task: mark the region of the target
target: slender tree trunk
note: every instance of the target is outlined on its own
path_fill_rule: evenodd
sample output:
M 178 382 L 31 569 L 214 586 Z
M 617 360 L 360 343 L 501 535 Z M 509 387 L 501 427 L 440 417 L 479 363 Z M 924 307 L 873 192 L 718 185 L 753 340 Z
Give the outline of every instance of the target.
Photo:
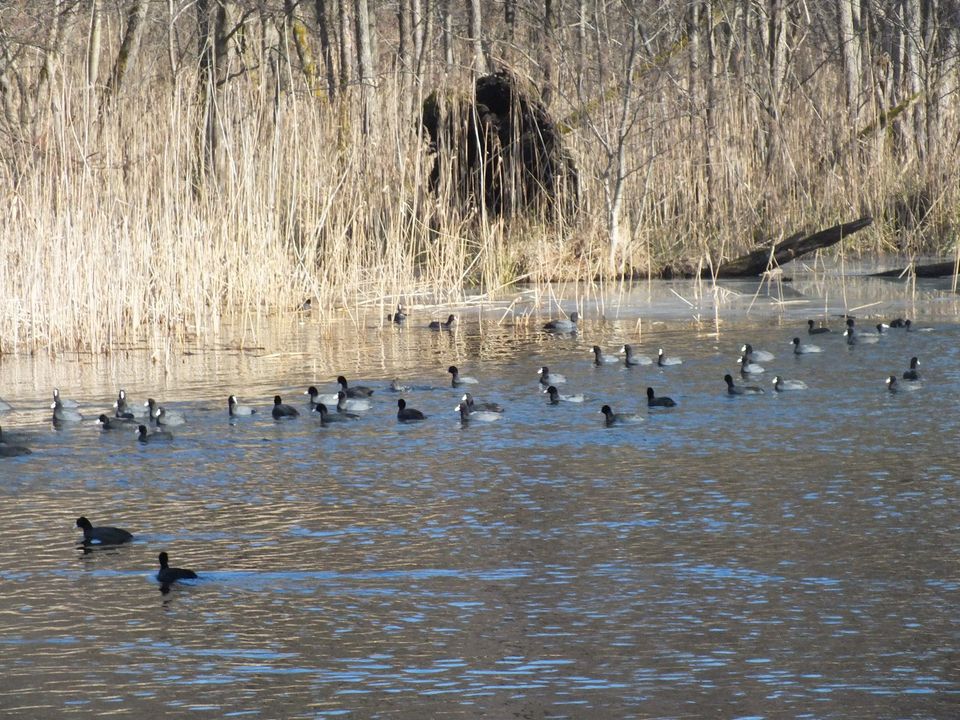
M 577 61 L 576 70 L 578 87 L 582 82 L 587 63 L 587 42 L 586 31 L 589 12 L 587 0 L 578 0 L 578 13 L 576 30 L 577 44 Z
M 543 77 L 541 91 L 544 104 L 549 107 L 553 95 L 555 78 L 554 73 L 555 60 L 553 51 L 554 35 L 557 24 L 556 11 L 553 0 L 544 0 L 543 36 L 542 45 L 542 71 Z
M 705 24 L 707 31 L 704 35 L 704 42 L 706 54 L 707 68 L 705 79 L 705 89 L 706 93 L 704 110 L 705 116 L 705 126 L 702 134 L 703 142 L 703 153 L 706 175 L 706 216 L 708 220 L 712 220 L 714 213 L 716 194 L 716 188 L 715 169 L 712 160 L 712 151 L 713 147 L 712 138 L 714 133 L 716 96 L 717 57 L 713 31 L 714 25 L 713 0 L 706 0 L 705 7 Z
M 920 0 L 903 0 L 904 24 L 904 50 L 907 93 L 910 98 L 917 97 L 923 89 L 922 48 L 920 5 Z M 924 104 L 916 102 L 909 109 L 914 145 L 919 160 L 922 164 L 926 159 Z
M 353 81 L 354 74 L 353 69 L 354 65 L 351 41 L 351 29 L 352 25 L 349 0 L 337 0 L 340 42 L 340 88 L 345 91 Z
M 622 224 L 623 202 L 628 171 L 626 155 L 626 146 L 635 124 L 634 76 L 640 45 L 639 21 L 632 17 L 632 28 L 628 52 L 624 65 L 623 83 L 621 92 L 619 112 L 614 130 L 616 136 L 612 147 L 607 143 L 608 150 L 607 165 L 602 178 L 607 216 L 607 225 L 609 252 L 609 260 L 608 269 L 612 275 L 625 268 L 625 260 L 621 256 L 621 247 L 623 239 Z
M 293 0 L 284 0 L 285 22 L 290 31 L 303 74 L 308 88 L 312 94 L 315 90 L 318 78 L 317 66 L 314 58 L 307 27 L 300 16 L 300 3 Z
M 197 190 L 203 188 L 208 177 L 216 169 L 217 145 L 216 126 L 217 128 L 215 89 L 216 81 L 214 76 L 215 68 L 214 40 L 211 35 L 211 15 L 210 0 L 196 0 L 199 80 L 199 104 L 202 114 L 202 130 L 199 144 L 197 181 Z
M 468 23 L 469 27 L 468 32 L 472 55 L 472 68 L 475 75 L 484 75 L 487 71 L 487 67 L 482 42 L 481 0 L 468 0 Z
M 43 55 L 44 61 L 40 71 L 39 81 L 37 87 L 37 97 L 39 98 L 53 78 L 58 54 L 61 49 L 62 31 L 64 20 L 65 4 L 64 0 L 54 0 L 53 14 L 50 20 L 47 46 Z
M 765 100 L 766 122 L 766 140 L 765 165 L 767 176 L 772 175 L 779 170 L 781 164 L 782 146 L 780 105 L 786 65 L 786 41 L 784 23 L 784 0 L 768 0 L 767 44 L 767 90 Z
M 105 91 L 106 99 L 116 96 L 120 92 L 123 81 L 131 64 L 135 62 L 140 43 L 147 6 L 146 0 L 135 0 L 128 15 L 127 25 L 111 76 Z
M 411 55 L 412 57 L 412 34 L 410 28 L 410 0 L 398 0 L 397 5 L 398 35 L 398 51 L 399 71 L 402 76 L 410 71 L 412 64 Z
M 315 16 L 323 61 L 328 94 L 331 99 L 336 98 L 337 85 L 331 44 L 327 0 L 314 0 Z
M 374 69 L 370 32 L 370 21 L 368 0 L 354 0 L 356 37 L 358 65 L 360 75 L 362 102 L 362 130 L 364 134 L 371 134 L 376 121 L 375 112 L 376 80 Z
M 695 0 L 688 5 L 686 23 L 689 59 L 687 84 L 688 100 L 688 133 L 691 138 L 702 137 L 701 114 L 702 103 L 701 40 L 701 6 L 699 0 Z M 701 206 L 703 199 L 700 170 L 700 158 L 691 155 L 691 161 L 688 166 L 691 204 Z
M 419 7 L 420 17 L 419 24 L 422 30 L 419 34 L 415 31 L 416 65 L 416 78 L 418 85 L 422 82 L 424 70 L 428 61 L 428 49 L 432 47 L 435 30 L 434 16 L 435 12 L 435 0 L 413 0 L 415 9 Z M 419 47 L 416 45 L 419 35 Z
M 942 65 L 947 61 L 940 52 L 940 0 L 922 0 L 921 8 L 924 58 L 923 66 L 924 118 L 924 146 L 927 152 L 927 160 L 933 163 L 940 147 L 939 123 L 941 98 L 945 97 L 941 87 Z
M 399 44 L 398 51 L 398 72 L 401 88 L 402 115 L 405 119 L 411 116 L 413 107 L 413 95 L 410 91 L 413 61 L 411 22 L 411 7 L 410 0 L 398 0 L 397 11 Z
M 96 87 L 99 77 L 99 71 L 102 37 L 102 17 L 101 0 L 91 0 L 90 28 L 87 51 L 87 86 L 92 89 Z
M 451 6 L 452 0 L 441 0 L 442 26 L 442 36 L 444 55 L 444 62 L 448 71 L 454 67 L 453 28 Z
M 862 55 L 861 50 L 861 25 L 859 0 L 837 0 L 838 20 L 838 32 L 842 54 L 848 119 L 850 124 L 850 132 L 856 133 L 859 125 L 861 98 Z
M 423 0 L 410 0 L 410 15 L 412 35 L 412 68 L 414 83 L 420 84 L 420 75 L 422 67 L 424 48 L 425 28 L 423 7 Z

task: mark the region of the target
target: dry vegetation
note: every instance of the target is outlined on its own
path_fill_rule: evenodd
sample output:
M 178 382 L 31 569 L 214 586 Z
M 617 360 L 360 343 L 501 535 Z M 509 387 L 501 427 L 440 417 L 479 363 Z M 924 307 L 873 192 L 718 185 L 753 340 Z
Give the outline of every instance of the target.
M 270 2 L 46 0 L 0 5 L 0 353 L 34 348 L 107 350 L 146 340 L 158 329 L 173 336 L 202 337 L 226 314 L 261 314 L 296 308 L 308 296 L 322 309 L 422 296 L 455 302 L 467 287 L 495 288 L 518 279 L 593 278 L 601 274 L 656 274 L 663 265 L 720 260 L 785 234 L 872 214 L 876 221 L 846 252 L 953 253 L 960 206 L 956 59 L 960 14 L 954 2 L 918 0 L 809 3 L 741 0 L 724 3 L 605 5 L 586 0 L 574 5 L 466 5 L 400 0 L 399 4 Z M 467 93 L 478 72 L 506 66 L 540 92 L 581 172 L 579 211 L 574 218 L 534 212 L 499 214 L 465 201 L 451 187 L 427 190 L 432 160 L 416 114 L 431 89 Z M 371 13 L 369 52 L 351 23 L 365 9 Z M 471 39 L 471 19 L 481 26 L 482 50 Z M 843 21 L 852 6 L 852 32 Z

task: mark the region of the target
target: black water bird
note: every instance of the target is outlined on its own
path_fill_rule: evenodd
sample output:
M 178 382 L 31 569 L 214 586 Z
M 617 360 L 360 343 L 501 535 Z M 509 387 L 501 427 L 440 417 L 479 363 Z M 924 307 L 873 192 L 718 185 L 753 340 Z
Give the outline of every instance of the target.
M 547 366 L 543 366 L 538 370 L 539 378 L 539 383 L 542 385 L 547 386 L 565 383 L 567 379 L 562 374 L 556 373 L 551 373 Z
M 617 363 L 619 359 L 614 356 L 605 354 L 599 345 L 595 345 L 591 348 L 594 355 L 594 364 L 597 366 L 601 366 L 605 364 L 610 364 Z
M 402 422 L 426 420 L 426 417 L 421 411 L 411 408 L 406 407 L 406 403 L 404 399 L 398 399 L 398 406 L 397 419 Z
M 281 396 L 277 395 L 274 398 L 274 404 L 272 410 L 272 415 L 274 419 L 291 418 L 299 416 L 299 411 L 289 405 L 283 403 Z
M 819 346 L 809 344 L 801 344 L 800 339 L 796 337 L 792 339 L 793 353 L 796 355 L 810 354 L 823 352 Z
M 160 568 L 155 578 L 163 585 L 168 586 L 175 582 L 187 579 L 197 579 L 198 575 L 193 570 L 187 569 L 170 567 L 168 555 L 166 552 L 161 552 L 158 557 Z
M 169 431 L 158 430 L 151 433 L 148 432 L 148 428 L 144 425 L 140 424 L 137 429 L 137 438 L 139 442 L 146 443 L 169 442 L 173 440 L 173 436 Z
M 634 354 L 632 346 L 628 344 L 624 344 L 622 347 L 620 352 L 625 355 L 625 365 L 629 367 L 640 365 L 649 365 L 653 362 L 649 357 L 643 356 L 639 356 Z
M 111 418 L 105 414 L 100 414 L 97 421 L 103 431 L 107 431 L 129 426 L 138 422 L 135 419 L 126 417 L 117 417 Z
M 795 380 L 785 379 L 778 375 L 773 378 L 772 382 L 774 386 L 774 390 L 778 392 L 807 389 L 807 385 L 803 381 Z
M 741 346 L 741 353 L 750 362 L 768 362 L 774 360 L 775 356 L 770 352 L 763 350 L 754 350 L 751 344 L 747 343 Z
M 64 407 L 60 399 L 56 399 L 51 406 L 52 412 L 52 422 L 56 427 L 64 423 L 73 423 L 82 421 L 82 415 L 77 411 L 70 408 Z
M 657 365 L 661 367 L 683 364 L 680 358 L 666 356 L 662 348 L 658 349 Z
M 500 413 L 487 410 L 472 410 L 468 402 L 463 398 L 456 408 L 460 415 L 461 422 L 466 423 L 472 421 L 491 422 L 499 420 L 504 416 Z
M 584 402 L 585 398 L 583 394 L 569 395 L 564 395 L 560 393 L 556 387 L 551 385 L 542 391 L 549 395 L 549 404 L 553 405 L 557 405 L 561 402 L 580 403 Z
M 919 381 L 921 378 L 918 369 L 920 363 L 918 357 L 915 356 L 910 359 L 910 368 L 903 373 L 902 378 L 908 381 Z
M 603 405 L 600 411 L 604 416 L 605 425 L 609 427 L 617 425 L 634 424 L 642 422 L 642 418 L 634 413 L 614 413 L 612 409 L 609 405 Z
M 765 392 L 761 387 L 752 385 L 740 386 L 735 385 L 732 376 L 729 374 L 725 374 L 724 379 L 727 386 L 727 391 L 729 395 L 739 395 L 762 394 Z
M 450 314 L 445 322 L 438 321 L 436 320 L 429 323 L 428 327 L 429 329 L 438 331 L 445 330 L 452 330 L 456 323 L 457 319 L 454 314 Z
M 392 322 L 396 324 L 401 324 L 406 321 L 408 316 L 406 312 L 405 312 L 401 303 L 397 304 L 396 312 L 392 314 L 388 314 L 388 321 Z
M 348 422 L 360 419 L 359 415 L 347 411 L 341 412 L 331 413 L 324 403 L 319 403 L 314 407 L 313 412 L 318 413 L 321 418 L 321 423 L 325 425 L 336 422 Z
M 908 319 L 904 321 L 904 327 L 907 332 L 932 332 L 934 328 L 927 326 L 915 326 L 911 320 Z
M 455 388 L 465 384 L 477 384 L 478 382 L 475 378 L 467 376 L 461 376 L 457 367 L 458 366 L 450 365 L 447 371 L 451 376 L 451 386 Z
M 342 391 L 345 392 L 348 398 L 362 398 L 369 397 L 374 393 L 373 389 L 366 386 L 357 386 L 349 387 L 346 379 L 343 375 L 337 376 L 337 381 Z
M 94 526 L 86 517 L 82 516 L 76 520 L 76 527 L 81 528 L 84 535 L 84 544 L 88 544 L 97 543 L 103 545 L 118 545 L 132 541 L 133 535 L 127 530 L 115 527 L 105 526 Z
M 547 331 L 558 332 L 560 333 L 575 332 L 578 328 L 579 313 L 575 311 L 570 314 L 569 319 L 561 318 L 547 322 L 543 325 L 543 329 Z
M 129 404 L 125 389 L 120 389 L 117 400 L 114 404 L 115 411 L 114 416 L 121 419 L 134 419 L 140 417 L 144 417 L 147 413 L 141 408 L 137 408 Z
M 675 407 L 677 404 L 672 398 L 665 396 L 656 397 L 652 387 L 648 387 L 646 390 L 647 401 L 648 407 L 667 407 L 665 408 Z

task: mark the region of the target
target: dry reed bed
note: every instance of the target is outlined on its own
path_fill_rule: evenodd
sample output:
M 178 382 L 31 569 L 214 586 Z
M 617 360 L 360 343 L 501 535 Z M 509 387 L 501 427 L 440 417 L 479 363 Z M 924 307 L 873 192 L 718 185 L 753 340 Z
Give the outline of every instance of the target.
M 321 313 L 419 293 L 433 302 L 458 302 L 468 287 L 497 288 L 519 277 L 531 281 L 596 278 L 606 265 L 601 176 L 603 157 L 588 132 L 572 132 L 565 138 L 578 161 L 583 179 L 582 213 L 573 223 L 548 225 L 527 218 L 505 220 L 454 206 L 450 187 L 433 196 L 426 190 L 431 161 L 409 118 L 400 117 L 397 87 L 381 87 L 378 133 L 364 137 L 353 119 L 357 113 L 289 94 L 275 110 L 256 93 L 233 90 L 222 98 L 223 137 L 221 170 L 216 181 L 197 170 L 199 115 L 192 86 L 183 84 L 148 97 L 130 95 L 99 120 L 85 92 L 63 85 L 32 144 L 7 150 L 0 165 L 0 180 L 7 189 L 0 202 L 0 352 L 78 349 L 100 352 L 146 342 L 157 329 L 176 340 L 202 339 L 216 332 L 223 314 L 247 316 L 252 328 L 261 315 L 293 309 L 310 296 Z M 722 87 L 711 135 L 714 196 L 705 201 L 706 163 L 698 123 L 689 121 L 678 98 L 652 94 L 627 152 L 631 174 L 625 210 L 628 267 L 644 270 L 681 259 L 696 262 L 740 253 L 756 240 L 870 213 L 879 220 L 874 230 L 856 236 L 856 249 L 876 251 L 919 246 L 926 226 L 894 225 L 890 202 L 920 188 L 930 192 L 942 226 L 956 221 L 958 188 L 898 159 L 885 135 L 879 135 L 833 164 L 822 159 L 854 133 L 837 116 L 817 114 L 798 97 L 784 112 L 784 162 L 777 174 L 768 174 L 762 153 L 763 113 L 744 89 Z M 836 80 L 824 73 L 811 92 L 829 95 Z M 938 161 L 943 168 L 957 166 L 956 149 L 944 149 Z

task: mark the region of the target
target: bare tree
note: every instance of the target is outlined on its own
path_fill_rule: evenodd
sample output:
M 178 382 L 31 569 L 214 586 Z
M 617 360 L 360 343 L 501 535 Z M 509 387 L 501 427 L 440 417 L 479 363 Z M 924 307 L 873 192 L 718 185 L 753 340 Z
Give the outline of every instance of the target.
M 595 121 L 591 116 L 585 116 L 587 126 L 598 143 L 602 153 L 599 176 L 604 202 L 608 248 L 608 271 L 613 274 L 623 270 L 624 264 L 621 252 L 624 236 L 622 214 L 627 180 L 637 170 L 628 164 L 627 147 L 638 121 L 638 90 L 635 83 L 640 51 L 640 21 L 636 15 L 629 14 L 625 21 L 629 23 L 628 35 L 625 42 L 626 54 L 615 76 L 619 79 L 616 95 L 620 103 L 610 111 L 611 119 Z M 611 41 L 600 19 L 600 9 L 595 9 L 594 31 L 598 52 L 602 52 L 605 45 Z

